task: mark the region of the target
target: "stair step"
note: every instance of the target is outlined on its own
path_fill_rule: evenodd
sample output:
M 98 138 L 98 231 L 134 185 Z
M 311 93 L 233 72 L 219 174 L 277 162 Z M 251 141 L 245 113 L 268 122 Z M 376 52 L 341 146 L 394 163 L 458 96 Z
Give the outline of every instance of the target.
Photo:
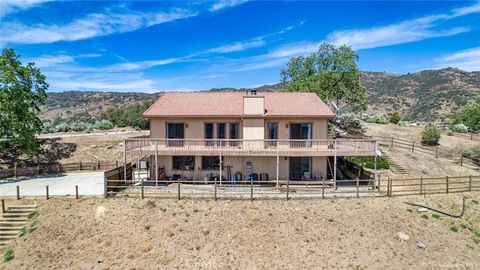
M 14 231 L 18 231 L 22 229 L 23 228 L 25 227 L 23 226 L 17 226 L 15 227 L 0 227 L 0 234 L 2 234 L 4 232 Z
M 24 221 L 2 221 L 4 220 L 0 221 L 0 226 L 22 226 L 26 224 L 26 222 Z
M 37 207 L 37 205 L 10 205 L 12 206 L 8 206 L 7 209 L 36 209 Z
M 4 221 L 26 221 L 29 219 L 26 217 L 5 217 L 1 220 Z
M 3 217 L 23 217 L 27 218 L 28 216 L 28 214 L 26 213 L 13 213 L 7 212 L 3 214 Z
M 13 230 L 11 231 L 0 231 L 0 239 L 3 236 L 12 235 L 16 236 L 17 234 L 18 236 L 19 232 L 18 230 L 13 231 Z
M 5 235 L 7 236 L 0 235 L 0 241 L 7 241 L 15 239 L 17 236 L 18 235 Z

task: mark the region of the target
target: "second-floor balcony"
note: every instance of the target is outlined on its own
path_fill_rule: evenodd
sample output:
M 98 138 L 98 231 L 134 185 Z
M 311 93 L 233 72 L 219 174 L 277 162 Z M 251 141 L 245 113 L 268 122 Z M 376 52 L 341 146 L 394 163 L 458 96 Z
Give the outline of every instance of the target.
M 125 140 L 125 155 L 132 155 L 213 155 L 234 156 L 336 156 L 374 156 L 377 145 L 376 140 L 364 139 L 313 140 L 257 140 L 235 139 L 167 139 L 145 138 L 133 138 Z

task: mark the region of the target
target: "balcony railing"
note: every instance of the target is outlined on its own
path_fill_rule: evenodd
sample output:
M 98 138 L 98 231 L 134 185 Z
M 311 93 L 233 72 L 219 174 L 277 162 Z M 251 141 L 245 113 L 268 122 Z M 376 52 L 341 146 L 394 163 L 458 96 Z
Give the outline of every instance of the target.
M 352 139 L 326 140 L 248 140 L 238 139 L 234 140 L 226 139 L 219 140 L 211 139 L 167 139 L 145 138 L 134 138 L 125 140 L 125 154 L 131 155 L 220 155 L 220 153 L 225 156 L 320 156 L 374 156 L 377 145 L 376 140 Z

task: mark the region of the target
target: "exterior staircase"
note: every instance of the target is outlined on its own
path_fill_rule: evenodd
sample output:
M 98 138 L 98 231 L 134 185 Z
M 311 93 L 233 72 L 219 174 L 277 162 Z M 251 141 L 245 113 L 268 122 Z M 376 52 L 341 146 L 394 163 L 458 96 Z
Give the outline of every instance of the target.
M 3 214 L 0 220 L 0 250 L 4 247 L 11 241 L 19 235 L 20 231 L 26 224 L 28 220 L 28 215 L 36 209 L 38 205 L 12 205 L 7 208 Z
M 394 161 L 394 159 L 392 159 L 384 152 L 382 152 L 383 157 L 389 162 L 390 166 L 390 170 L 395 173 L 398 174 L 405 175 L 403 174 L 408 174 L 408 171 L 403 167 Z

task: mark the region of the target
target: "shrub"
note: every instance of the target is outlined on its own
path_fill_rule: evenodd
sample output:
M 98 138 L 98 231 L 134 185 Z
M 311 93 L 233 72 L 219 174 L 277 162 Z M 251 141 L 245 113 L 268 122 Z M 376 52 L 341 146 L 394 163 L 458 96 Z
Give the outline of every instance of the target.
M 107 120 L 102 120 L 100 121 L 95 122 L 94 128 L 102 130 L 106 130 L 114 128 L 112 122 L 111 122 Z
M 388 170 L 390 167 L 389 162 L 383 157 L 377 157 L 377 169 L 383 169 Z M 371 157 L 364 157 L 364 166 L 369 169 L 374 169 L 375 167 L 375 158 L 370 156 Z M 348 160 L 358 166 L 361 166 L 362 162 L 362 158 L 360 157 L 348 157 Z
M 452 130 L 448 130 L 447 132 L 447 136 L 453 136 L 454 135 Z
M 452 129 L 453 132 L 466 133 L 468 132 L 468 127 L 466 125 L 462 124 L 455 124 L 457 125 L 453 125 L 451 129 Z
M 441 136 L 441 134 L 439 130 L 431 123 L 428 123 L 424 128 L 422 132 L 422 143 L 428 145 L 438 145 L 438 142 Z
M 372 115 L 367 118 L 367 122 L 370 123 L 387 124 L 389 123 L 387 119 L 382 115 Z
M 480 158 L 480 145 L 476 145 L 476 146 L 471 147 L 463 150 L 463 155 L 467 157 L 478 158 Z
M 400 122 L 401 118 L 398 112 L 394 112 L 390 117 L 389 122 L 393 124 L 398 124 Z
M 14 251 L 10 248 L 6 249 L 3 255 L 4 262 L 12 261 L 11 260 L 15 258 Z

